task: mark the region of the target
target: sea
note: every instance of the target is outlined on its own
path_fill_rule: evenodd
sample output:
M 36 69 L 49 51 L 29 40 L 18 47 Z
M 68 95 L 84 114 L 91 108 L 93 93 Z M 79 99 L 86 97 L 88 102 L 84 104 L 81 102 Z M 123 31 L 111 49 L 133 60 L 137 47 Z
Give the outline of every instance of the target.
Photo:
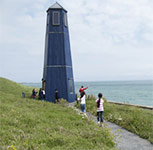
M 153 106 L 153 80 L 144 80 L 138 81 L 108 81 L 84 82 L 75 82 L 75 93 L 79 94 L 79 90 L 82 85 L 85 87 L 88 86 L 88 89 L 85 90 L 86 94 L 89 95 L 94 95 L 96 98 L 98 94 L 99 93 L 101 92 L 105 98 L 109 101 L 121 102 L 126 103 L 140 105 L 149 106 Z M 27 86 L 40 88 L 41 87 L 41 83 L 20 83 Z

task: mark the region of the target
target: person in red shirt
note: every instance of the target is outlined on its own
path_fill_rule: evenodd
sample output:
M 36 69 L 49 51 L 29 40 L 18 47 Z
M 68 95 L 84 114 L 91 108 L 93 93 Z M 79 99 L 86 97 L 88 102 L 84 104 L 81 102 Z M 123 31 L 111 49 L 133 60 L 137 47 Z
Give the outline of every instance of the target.
M 79 91 L 81 95 L 82 91 L 83 93 L 84 91 L 85 90 L 89 87 L 88 86 L 85 88 L 82 86 L 81 87 Z

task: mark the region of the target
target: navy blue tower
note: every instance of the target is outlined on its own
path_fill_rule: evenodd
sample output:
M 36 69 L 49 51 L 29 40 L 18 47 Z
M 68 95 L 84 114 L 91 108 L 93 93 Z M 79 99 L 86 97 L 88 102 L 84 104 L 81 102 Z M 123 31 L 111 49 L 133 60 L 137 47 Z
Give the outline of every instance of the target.
M 68 102 L 72 102 L 75 101 L 75 93 L 74 84 L 73 73 L 71 55 L 70 45 L 69 34 L 67 18 L 67 12 L 61 5 L 56 2 L 55 4 L 48 8 L 47 13 L 46 37 L 45 42 L 44 67 L 43 70 L 42 88 L 44 88 L 46 93 L 46 100 L 52 102 L 56 101 L 55 100 L 55 89 L 57 89 L 59 93 L 59 98 L 63 98 L 67 100 Z

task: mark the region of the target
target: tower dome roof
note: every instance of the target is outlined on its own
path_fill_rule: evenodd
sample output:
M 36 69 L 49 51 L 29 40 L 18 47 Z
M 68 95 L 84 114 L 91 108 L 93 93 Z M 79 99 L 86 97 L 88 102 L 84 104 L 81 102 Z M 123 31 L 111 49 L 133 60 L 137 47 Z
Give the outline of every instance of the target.
M 47 11 L 50 9 L 62 9 L 66 11 L 67 12 L 67 10 L 65 10 L 57 1 L 56 3 L 50 6 Z

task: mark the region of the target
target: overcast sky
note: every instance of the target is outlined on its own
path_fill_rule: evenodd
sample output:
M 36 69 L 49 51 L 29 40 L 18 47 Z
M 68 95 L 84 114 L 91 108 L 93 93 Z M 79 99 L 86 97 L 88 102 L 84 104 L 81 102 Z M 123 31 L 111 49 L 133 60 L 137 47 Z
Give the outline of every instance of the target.
M 153 0 L 78 0 L 74 1 L 70 0 L 57 0 L 68 12 L 68 18 L 72 60 L 74 77 L 75 81 L 95 81 L 118 80 L 146 80 L 153 79 Z M 56 2 L 53 0 L 0 0 L 0 77 L 4 77 L 19 82 L 40 82 L 42 78 L 43 68 L 45 40 L 46 18 L 46 9 Z

